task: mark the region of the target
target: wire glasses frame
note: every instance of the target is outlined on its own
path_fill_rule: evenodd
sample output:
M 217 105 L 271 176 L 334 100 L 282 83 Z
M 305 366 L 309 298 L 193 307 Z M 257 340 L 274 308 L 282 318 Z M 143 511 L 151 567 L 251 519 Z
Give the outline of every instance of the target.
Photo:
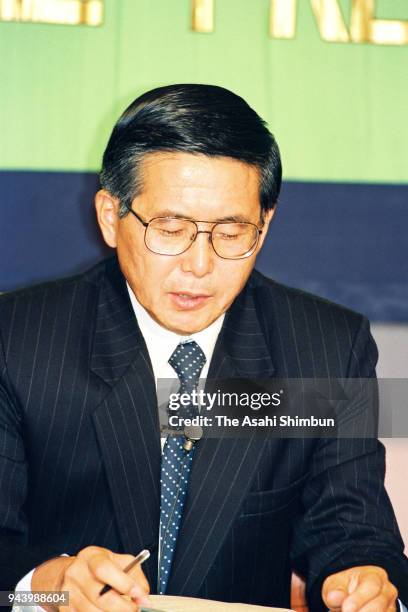
M 198 234 L 203 233 L 209 234 L 212 247 L 217 256 L 223 259 L 242 259 L 250 256 L 255 250 L 259 242 L 259 238 L 263 231 L 255 224 L 248 222 L 214 222 L 185 219 L 177 217 L 154 217 L 149 222 L 145 221 L 129 206 L 125 205 L 128 211 L 132 213 L 137 220 L 145 227 L 144 242 L 148 250 L 156 254 L 171 256 L 177 256 L 187 251 L 194 242 Z M 188 239 L 189 243 L 182 250 L 172 253 L 168 253 L 154 249 L 148 239 L 148 232 L 150 224 L 160 221 L 170 221 L 187 222 L 194 230 L 194 234 Z M 235 225 L 244 226 L 252 229 L 253 233 L 253 239 L 249 247 L 241 254 L 232 256 L 221 255 L 218 251 L 214 243 L 214 230 L 219 226 L 224 226 L 227 225 Z M 213 223 L 211 230 L 199 230 L 197 223 Z

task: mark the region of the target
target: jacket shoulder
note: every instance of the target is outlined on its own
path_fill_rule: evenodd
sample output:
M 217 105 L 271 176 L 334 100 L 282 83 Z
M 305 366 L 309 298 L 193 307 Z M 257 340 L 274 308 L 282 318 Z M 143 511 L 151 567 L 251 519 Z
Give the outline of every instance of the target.
M 15 310 L 21 304 L 41 302 L 46 298 L 48 307 L 56 300 L 60 301 L 61 297 L 70 295 L 74 290 L 75 292 L 88 285 L 93 285 L 96 289 L 100 285 L 111 260 L 103 260 L 91 268 L 84 272 L 74 275 L 68 277 L 64 277 L 36 284 L 0 295 L 0 310 L 4 317 L 10 309 Z
M 274 300 L 278 303 L 285 303 L 288 309 L 296 309 L 300 307 L 303 309 L 313 309 L 329 315 L 334 319 L 346 319 L 351 323 L 360 326 L 363 320 L 367 321 L 366 317 L 362 314 L 347 307 L 320 296 L 311 293 L 301 289 L 285 285 L 265 276 L 257 270 L 254 270 L 251 279 L 251 286 L 255 290 L 255 294 L 261 295 L 268 300 Z
M 62 337 L 66 329 L 70 328 L 72 340 L 76 337 L 75 333 L 83 329 L 85 319 L 91 322 L 95 319 L 95 311 L 98 302 L 99 290 L 103 283 L 110 260 L 104 260 L 83 273 L 72 276 L 49 281 L 4 294 L 0 296 L 0 341 L 4 347 L 17 347 L 15 350 L 33 351 L 39 338 L 46 343 L 46 335 L 50 336 L 54 334 L 56 339 Z M 5 352 L 11 355 L 14 349 Z M 92 325 L 88 324 L 88 331 Z
M 259 319 L 271 353 L 278 356 L 277 361 L 285 364 L 285 372 L 294 372 L 304 377 L 349 376 L 371 376 L 374 370 L 378 355 L 375 343 L 370 333 L 369 323 L 365 316 L 348 308 L 302 290 L 290 287 L 268 278 L 257 271 L 251 275 L 251 284 Z

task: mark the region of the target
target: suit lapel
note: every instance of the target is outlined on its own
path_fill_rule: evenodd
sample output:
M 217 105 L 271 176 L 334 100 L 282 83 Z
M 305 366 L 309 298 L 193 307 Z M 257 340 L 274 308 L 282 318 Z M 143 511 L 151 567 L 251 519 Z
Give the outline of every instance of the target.
M 167 591 L 171 594 L 189 595 L 197 593 L 221 546 L 231 524 L 249 487 L 266 442 L 259 439 L 225 439 L 202 439 L 196 449 L 191 472 L 187 499 L 183 514 L 183 522 L 179 535 Z M 258 317 L 258 306 L 253 289 L 249 287 L 240 294 L 227 314 L 215 348 L 208 379 L 245 378 L 260 379 L 273 377 L 274 369 Z
M 91 358 L 91 370 L 106 382 L 107 393 L 92 415 L 106 471 L 116 517 L 124 551 L 135 554 L 145 547 L 158 543 L 160 502 L 160 440 L 156 393 L 153 374 L 145 343 L 138 326 L 123 277 L 115 259 L 107 263 L 106 277 L 100 291 L 94 342 Z M 157 549 L 144 567 L 150 583 L 155 586 L 157 578 Z

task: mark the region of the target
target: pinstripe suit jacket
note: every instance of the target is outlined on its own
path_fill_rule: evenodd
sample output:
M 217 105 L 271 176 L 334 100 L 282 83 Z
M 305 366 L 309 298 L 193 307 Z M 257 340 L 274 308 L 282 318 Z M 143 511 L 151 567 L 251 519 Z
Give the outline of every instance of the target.
M 120 552 L 135 553 L 158 538 L 160 493 L 159 488 L 161 454 L 156 393 L 151 365 L 116 258 L 101 263 L 88 273 L 3 296 L 0 301 L 0 488 L 0 587 L 10 589 L 27 571 L 49 557 L 95 544 Z M 233 601 L 289 606 L 291 569 L 296 567 L 307 579 L 309 601 L 313 611 L 321 610 L 320 587 L 325 576 L 352 565 L 377 564 L 386 568 L 404 600 L 408 600 L 408 564 L 390 503 L 383 487 L 384 450 L 376 440 L 338 440 L 294 439 L 261 441 L 203 439 L 196 450 L 182 525 L 167 592 Z M 254 272 L 227 314 L 210 365 L 209 377 L 373 377 L 377 354 L 364 317 L 305 293 L 284 287 Z M 153 554 L 145 569 L 153 591 L 157 580 L 157 556 Z

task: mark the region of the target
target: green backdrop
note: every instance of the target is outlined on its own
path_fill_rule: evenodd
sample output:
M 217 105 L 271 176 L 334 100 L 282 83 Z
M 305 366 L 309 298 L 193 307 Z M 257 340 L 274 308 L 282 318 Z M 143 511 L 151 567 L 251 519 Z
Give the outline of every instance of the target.
M 216 28 L 214 34 L 201 34 L 190 31 L 190 0 L 105 0 L 105 19 L 102 27 L 48 25 L 24 23 L 0 23 L 0 169 L 96 170 L 113 121 L 126 104 L 142 91 L 158 85 L 176 82 L 204 82 L 224 85 L 244 96 L 269 123 L 281 146 L 286 178 L 304 180 L 388 182 L 395 183 L 407 182 L 408 144 L 408 47 L 333 43 L 321 41 L 309 0 L 299 0 L 296 40 L 272 40 L 268 34 L 269 0 L 216 0 Z M 379 0 L 377 4 L 377 17 L 408 19 L 408 0 Z M 346 23 L 349 18 L 350 2 L 341 3 Z

